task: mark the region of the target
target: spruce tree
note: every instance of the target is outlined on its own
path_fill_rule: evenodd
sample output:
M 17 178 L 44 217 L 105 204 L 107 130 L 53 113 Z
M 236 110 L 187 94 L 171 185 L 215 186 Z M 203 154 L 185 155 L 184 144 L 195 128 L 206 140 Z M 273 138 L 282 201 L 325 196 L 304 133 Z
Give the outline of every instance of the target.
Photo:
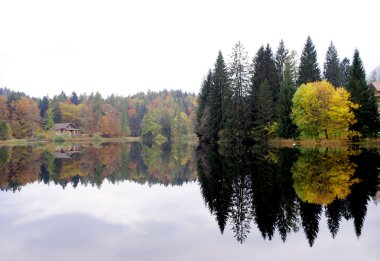
M 341 73 L 340 62 L 338 57 L 338 53 L 333 43 L 334 42 L 331 42 L 326 53 L 326 57 L 325 59 L 323 75 L 325 80 L 329 81 L 334 87 L 339 87 L 342 81 L 341 78 Z
M 296 85 L 294 80 L 295 78 L 296 70 L 294 62 L 291 56 L 287 56 L 284 67 L 284 77 L 280 89 L 279 97 L 278 102 L 276 107 L 277 111 L 276 112 L 278 127 L 277 131 L 277 135 L 282 138 L 295 138 L 298 134 L 296 125 L 293 122 L 290 115 L 291 115 L 292 101 L 293 96 L 296 91 Z
M 247 53 L 240 41 L 234 47 L 230 60 L 228 69 L 229 77 L 229 90 L 226 96 L 228 101 L 228 107 L 226 111 L 224 126 L 222 134 L 223 138 L 232 142 L 240 142 L 245 141 L 248 137 L 249 129 L 251 125 L 250 120 L 248 99 L 250 83 L 250 67 Z
M 303 51 L 301 55 L 299 68 L 299 72 L 297 84 L 299 86 L 305 83 L 319 81 L 320 79 L 320 71 L 319 66 L 317 60 L 317 53 L 315 49 L 315 47 L 309 35 L 308 37 L 304 47 Z
M 350 62 L 350 60 L 349 59 L 345 57 L 341 62 L 340 64 L 341 80 L 340 86 L 347 86 L 349 78 Z
M 363 137 L 375 137 L 380 129 L 380 125 L 377 102 L 375 97 L 373 88 L 367 85 L 365 71 L 361 59 L 359 55 L 359 51 L 356 49 L 354 53 L 353 62 L 349 72 L 349 80 L 346 88 L 350 93 L 352 102 L 359 104 L 359 108 L 355 109 L 354 112 L 357 120 L 358 121 L 349 128 L 353 131 L 356 131 L 361 133 Z M 354 138 L 355 139 L 359 138 L 356 135 Z
M 212 76 L 212 84 L 211 84 L 208 98 L 209 112 L 210 117 L 209 122 L 209 131 L 211 142 L 217 142 L 219 138 L 219 132 L 222 127 L 222 121 L 224 118 L 223 114 L 227 109 L 227 100 L 229 84 L 228 81 L 228 73 L 226 65 L 221 51 L 219 51 L 214 70 Z
M 205 134 L 206 131 L 205 126 L 205 122 L 204 122 L 206 114 L 205 112 L 209 95 L 212 78 L 212 73 L 210 69 L 207 75 L 203 81 L 200 91 L 197 98 L 198 104 L 196 115 L 195 131 L 197 136 L 202 140 L 202 138 Z
M 285 60 L 287 56 L 289 51 L 285 48 L 284 42 L 285 41 L 281 40 L 278 47 L 275 57 L 275 65 L 277 74 L 278 82 L 279 80 L 279 85 L 281 85 L 284 75 L 284 70 Z
M 263 132 L 264 128 L 268 126 L 272 120 L 274 116 L 273 99 L 273 97 L 267 80 L 265 79 L 261 84 L 258 91 L 257 100 L 257 115 L 255 118 L 255 126 L 259 126 L 256 130 L 260 129 L 260 133 L 263 134 Z
M 253 61 L 253 75 L 251 79 L 251 93 L 252 97 L 251 102 L 251 116 L 255 124 L 255 128 L 260 126 L 256 125 L 262 121 L 256 119 L 261 117 L 258 106 L 260 102 L 259 99 L 259 94 L 260 86 L 266 81 L 268 86 L 267 86 L 270 91 L 271 99 L 270 98 L 271 105 L 269 106 L 273 107 L 277 103 L 279 91 L 280 85 L 279 87 L 278 73 L 276 69 L 275 58 L 274 60 L 273 56 L 271 49 L 269 45 L 265 48 L 262 46 L 257 52 L 256 56 Z M 274 113 L 270 115 L 272 115 L 272 120 L 274 120 Z

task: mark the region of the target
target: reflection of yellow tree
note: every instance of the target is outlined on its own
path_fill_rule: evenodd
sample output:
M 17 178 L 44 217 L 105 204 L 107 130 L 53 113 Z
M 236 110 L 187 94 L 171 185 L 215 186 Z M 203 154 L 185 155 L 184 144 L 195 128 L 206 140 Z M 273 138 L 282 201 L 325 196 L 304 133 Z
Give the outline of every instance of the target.
M 292 168 L 293 179 L 294 183 L 293 186 L 299 198 L 304 202 L 319 204 L 328 204 L 337 198 L 342 199 L 346 198 L 350 192 L 350 186 L 360 180 L 351 178 L 354 175 L 356 166 L 349 161 L 348 155 L 347 151 L 332 152 L 323 154 L 316 150 L 308 151 L 301 154 L 298 160 Z

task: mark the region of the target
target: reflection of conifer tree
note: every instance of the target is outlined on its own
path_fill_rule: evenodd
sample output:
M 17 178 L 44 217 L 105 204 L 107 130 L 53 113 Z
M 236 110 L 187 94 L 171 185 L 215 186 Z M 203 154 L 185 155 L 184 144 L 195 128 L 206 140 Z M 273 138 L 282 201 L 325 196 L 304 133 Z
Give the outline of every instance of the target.
M 296 149 L 282 148 L 277 151 L 277 169 L 276 178 L 278 186 L 279 193 L 279 199 L 280 201 L 278 215 L 276 223 L 281 239 L 285 242 L 287 234 L 293 229 L 294 231 L 298 231 L 297 222 L 298 209 L 296 203 L 296 194 L 293 187 L 293 182 L 292 178 L 291 167 L 297 159 L 298 150 Z
M 222 153 L 225 157 L 223 162 L 224 170 L 225 171 L 233 176 L 231 203 L 231 210 L 230 214 L 233 225 L 232 231 L 234 231 L 236 239 L 242 244 L 250 231 L 250 224 L 253 218 L 252 215 L 252 193 L 251 176 L 250 178 L 252 156 L 247 147 L 241 146 L 236 146 L 234 147 L 226 147 L 222 149 L 223 153 Z
M 327 219 L 328 227 L 334 239 L 339 229 L 341 220 L 344 212 L 345 206 L 345 200 L 337 199 L 333 201 L 333 202 L 326 206 L 326 210 L 325 212 Z
M 201 184 L 201 192 L 204 199 L 209 208 L 211 213 L 215 215 L 221 232 L 223 234 L 230 210 L 231 201 L 232 179 L 231 175 L 223 170 L 222 165 L 222 160 L 223 160 L 217 150 L 218 150 L 217 146 L 208 145 L 198 151 L 197 164 L 200 186 Z
M 254 163 L 252 176 L 253 204 L 255 215 L 255 221 L 264 238 L 268 237 L 270 241 L 273 236 L 279 209 L 279 199 L 278 188 L 275 179 L 275 171 L 273 159 L 271 159 L 267 148 L 259 147 L 254 156 Z
M 322 210 L 322 206 L 320 205 L 315 204 L 311 203 L 305 203 L 301 201 L 299 202 L 300 206 L 300 214 L 302 221 L 302 225 L 310 246 L 311 246 L 315 243 L 314 242 L 317 237 L 319 230 L 319 221 L 321 216 Z
M 376 194 L 378 181 L 377 180 L 379 172 L 378 168 L 380 165 L 380 157 L 376 150 L 364 150 L 358 155 L 352 156 L 352 160 L 357 166 L 355 177 L 362 181 L 353 185 L 351 194 L 347 198 L 348 207 L 351 215 L 354 220 L 355 231 L 357 236 L 360 236 L 364 221 L 367 210 L 367 205 L 370 198 Z

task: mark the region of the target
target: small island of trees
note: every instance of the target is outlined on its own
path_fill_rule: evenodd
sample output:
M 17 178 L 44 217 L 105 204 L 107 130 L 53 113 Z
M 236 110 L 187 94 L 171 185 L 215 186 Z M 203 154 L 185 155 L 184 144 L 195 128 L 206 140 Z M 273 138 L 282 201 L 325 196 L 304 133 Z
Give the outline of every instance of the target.
M 282 39 L 275 54 L 269 45 L 261 46 L 251 62 L 243 45 L 239 41 L 234 47 L 227 64 L 220 50 L 213 69 L 209 71 L 203 82 L 198 98 L 198 106 L 196 116 L 195 132 L 202 143 L 226 142 L 231 143 L 252 143 L 276 137 L 288 139 L 293 138 L 313 138 L 317 140 L 321 138 L 348 138 L 354 141 L 358 141 L 360 137 L 367 138 L 377 137 L 380 127 L 378 108 L 373 86 L 367 83 L 364 69 L 358 50 L 354 50 L 352 65 L 347 57 L 340 61 L 337 51 L 332 41 L 328 48 L 322 75 L 317 60 L 317 54 L 312 40 L 308 36 L 297 67 L 297 53 L 286 49 Z

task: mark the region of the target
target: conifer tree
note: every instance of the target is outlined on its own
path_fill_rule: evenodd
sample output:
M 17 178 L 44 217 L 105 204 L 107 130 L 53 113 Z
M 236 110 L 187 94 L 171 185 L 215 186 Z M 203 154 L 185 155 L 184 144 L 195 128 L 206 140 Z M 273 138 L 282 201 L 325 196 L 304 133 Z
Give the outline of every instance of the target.
M 247 140 L 250 124 L 250 120 L 248 100 L 250 77 L 250 69 L 247 52 L 241 42 L 239 42 L 234 46 L 228 68 L 229 78 L 229 86 L 228 91 L 225 97 L 228 102 L 228 107 L 223 111 L 227 111 L 224 117 L 224 127 L 222 133 L 223 139 L 235 142 Z
M 345 57 L 341 62 L 340 64 L 341 80 L 340 86 L 344 86 L 343 87 L 347 86 L 349 77 L 350 61 L 349 59 Z
M 337 51 L 333 43 L 334 42 L 331 42 L 326 53 L 326 57 L 325 59 L 323 75 L 324 75 L 324 79 L 328 81 L 335 87 L 339 87 L 342 81 L 341 78 L 341 73 L 340 62 L 339 60 Z
M 285 41 L 281 40 L 278 47 L 275 58 L 275 63 L 278 81 L 279 81 L 279 86 L 282 83 L 284 75 L 284 71 L 285 61 L 287 56 L 289 52 L 285 47 L 284 42 Z
M 261 130 L 265 127 L 269 125 L 273 118 L 274 113 L 273 102 L 273 97 L 267 80 L 265 79 L 261 84 L 258 91 L 257 100 L 257 115 L 255 118 L 255 126 L 259 126 L 260 131 Z M 262 133 L 262 131 L 259 132 Z
M 355 109 L 354 111 L 357 121 L 355 124 L 351 125 L 350 130 L 359 132 L 365 137 L 375 137 L 380 129 L 380 124 L 379 117 L 376 100 L 373 88 L 368 85 L 367 86 L 365 72 L 358 50 L 356 49 L 354 53 L 353 62 L 349 72 L 349 80 L 346 88 L 350 93 L 352 102 L 359 104 L 359 108 Z M 354 140 L 359 139 L 355 135 Z
M 219 51 L 214 70 L 211 78 L 212 82 L 210 88 L 208 97 L 209 113 L 209 131 L 211 142 L 215 142 L 219 140 L 218 134 L 222 127 L 222 121 L 224 118 L 223 114 L 227 108 L 226 100 L 227 102 L 228 84 L 228 74 L 226 65 L 221 51 Z
M 208 102 L 208 97 L 210 90 L 212 79 L 212 73 L 210 69 L 207 75 L 203 81 L 199 94 L 197 98 L 198 104 L 196 115 L 196 119 L 195 130 L 197 136 L 202 140 L 203 140 L 203 135 L 204 137 L 206 131 L 205 120 L 206 112 L 205 114 L 207 104 Z
M 279 87 L 278 74 L 276 68 L 275 60 L 272 53 L 269 43 L 264 49 L 263 45 L 258 51 L 253 61 L 253 75 L 251 79 L 251 92 L 252 96 L 251 103 L 251 116 L 254 123 L 255 127 L 261 127 L 257 125 L 257 124 L 263 121 L 256 119 L 261 117 L 259 110 L 260 104 L 259 93 L 260 87 L 266 80 L 267 88 L 269 89 L 271 98 L 269 100 L 270 104 L 266 104 L 272 108 L 277 103 L 279 91 L 280 85 Z M 274 113 L 271 113 L 272 119 L 270 120 L 274 120 Z
M 297 127 L 293 122 L 291 118 L 292 99 L 294 94 L 296 91 L 296 85 L 294 80 L 295 78 L 296 70 L 294 62 L 291 56 L 287 56 L 284 67 L 284 77 L 280 88 L 279 99 L 276 107 L 277 109 L 276 113 L 278 126 L 277 133 L 278 136 L 284 138 L 289 138 L 297 136 Z
M 305 83 L 319 81 L 320 79 L 320 71 L 319 66 L 317 60 L 317 53 L 315 49 L 315 47 L 309 35 L 308 37 L 304 47 L 303 51 L 301 55 L 299 68 L 299 72 L 297 84 L 298 86 Z

